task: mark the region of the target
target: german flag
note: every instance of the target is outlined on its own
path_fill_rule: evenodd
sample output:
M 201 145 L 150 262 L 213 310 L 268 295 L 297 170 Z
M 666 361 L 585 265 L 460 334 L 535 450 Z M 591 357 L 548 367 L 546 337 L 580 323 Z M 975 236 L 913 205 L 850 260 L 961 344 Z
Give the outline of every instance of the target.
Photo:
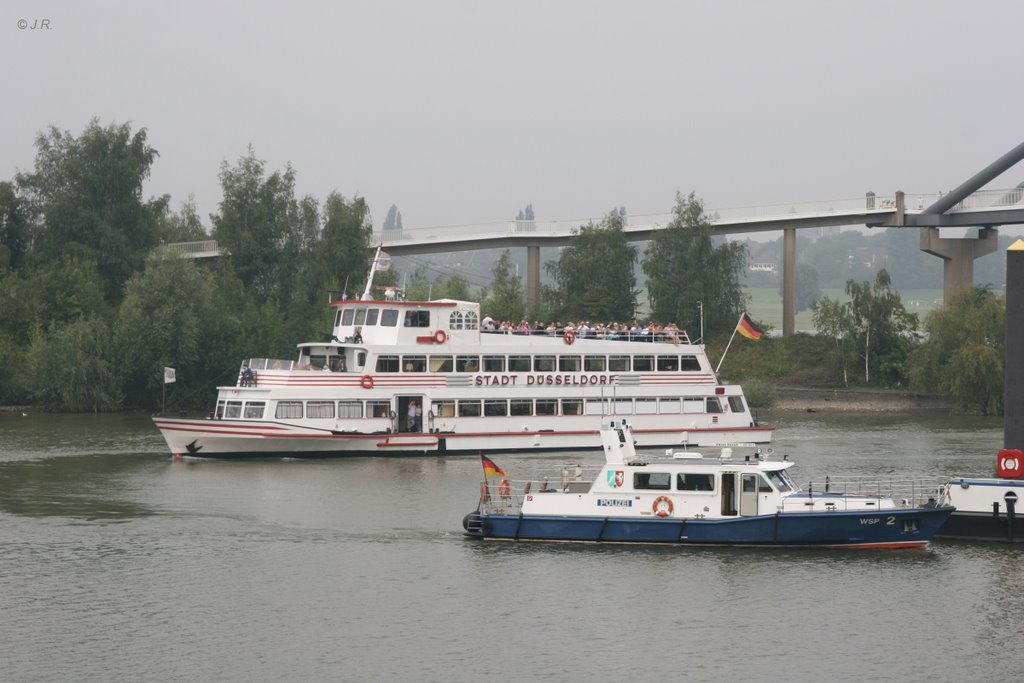
M 481 454 L 481 462 L 484 472 L 485 477 L 507 477 L 507 472 L 491 460 L 485 456 Z
M 743 336 L 753 341 L 758 341 L 763 337 L 764 333 L 752 320 L 747 313 L 743 313 L 737 325 L 737 331 Z

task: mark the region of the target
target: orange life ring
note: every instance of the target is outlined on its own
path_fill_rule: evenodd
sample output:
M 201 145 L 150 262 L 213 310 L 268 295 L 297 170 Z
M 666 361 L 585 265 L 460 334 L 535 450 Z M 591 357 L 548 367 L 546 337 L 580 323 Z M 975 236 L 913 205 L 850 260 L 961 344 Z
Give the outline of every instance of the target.
M 566 330 L 563 335 L 564 342 L 568 345 L 572 345 L 576 339 L 575 331 L 570 330 Z
M 435 343 L 440 344 L 444 344 L 447 339 L 447 335 L 445 331 L 439 328 L 435 333 L 433 337 Z
M 506 500 L 511 498 L 511 485 L 509 479 L 503 479 L 499 482 L 498 489 L 498 493 L 499 497 Z
M 363 375 L 360 379 L 360 385 L 365 389 L 372 389 L 374 386 L 374 380 L 372 376 L 368 375 Z
M 673 504 L 671 499 L 667 496 L 659 496 L 653 501 L 652 508 L 653 513 L 660 518 L 664 518 L 670 516 L 673 511 Z
M 997 459 L 997 477 L 1005 479 L 1017 479 L 1024 476 L 1024 451 L 1017 449 L 1002 449 L 998 452 Z

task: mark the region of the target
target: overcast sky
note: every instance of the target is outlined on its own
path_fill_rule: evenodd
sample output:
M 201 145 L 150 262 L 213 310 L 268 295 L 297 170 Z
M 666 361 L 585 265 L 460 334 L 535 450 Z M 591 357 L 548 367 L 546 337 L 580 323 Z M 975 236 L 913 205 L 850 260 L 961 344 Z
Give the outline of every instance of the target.
M 250 144 L 271 170 L 295 167 L 299 195 L 311 194 L 321 201 L 332 191 L 366 197 L 378 227 L 394 202 L 406 228 L 508 220 L 529 203 L 539 219 L 599 217 L 618 205 L 635 214 L 668 212 L 678 191 L 696 193 L 709 209 L 864 196 L 865 191 L 931 193 L 952 188 L 1023 140 L 1024 3 L 1019 0 L 962 2 L 672 1 L 467 0 L 287 2 L 140 2 L 136 0 L 32 2 L 6 1 L 0 9 L 3 109 L 0 131 L 0 181 L 34 167 L 34 137 L 51 124 L 78 135 L 91 118 L 147 128 L 149 142 L 159 152 L 146 193 L 171 195 L 174 209 L 194 194 L 206 227 L 221 198 L 218 174 L 223 161 L 234 164 Z M 1024 179 L 1023 163 L 991 185 L 1009 188 Z

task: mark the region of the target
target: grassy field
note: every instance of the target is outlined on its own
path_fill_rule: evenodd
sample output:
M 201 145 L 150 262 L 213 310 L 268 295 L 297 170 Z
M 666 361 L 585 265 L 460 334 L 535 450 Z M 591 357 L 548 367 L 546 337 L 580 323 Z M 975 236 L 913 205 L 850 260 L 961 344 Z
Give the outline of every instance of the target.
M 754 319 L 780 331 L 782 327 L 782 297 L 777 288 L 748 288 L 744 290 L 751 299 L 748 312 Z M 922 321 L 929 311 L 942 305 L 943 292 L 939 289 L 932 290 L 906 290 L 900 292 L 901 300 L 908 311 L 917 314 Z M 813 329 L 812 314 L 810 310 L 798 312 L 796 316 L 796 327 L 797 331 Z M 822 289 L 822 296 L 843 302 L 849 300 L 844 289 Z

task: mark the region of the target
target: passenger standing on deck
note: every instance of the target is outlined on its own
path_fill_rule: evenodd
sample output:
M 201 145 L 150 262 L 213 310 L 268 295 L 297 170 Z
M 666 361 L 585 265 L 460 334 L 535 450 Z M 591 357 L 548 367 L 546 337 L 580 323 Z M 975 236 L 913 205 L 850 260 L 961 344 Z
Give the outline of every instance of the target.
M 410 399 L 407 409 L 407 414 L 408 418 L 407 427 L 409 431 L 417 432 L 421 431 L 421 412 L 418 403 L 416 399 Z

